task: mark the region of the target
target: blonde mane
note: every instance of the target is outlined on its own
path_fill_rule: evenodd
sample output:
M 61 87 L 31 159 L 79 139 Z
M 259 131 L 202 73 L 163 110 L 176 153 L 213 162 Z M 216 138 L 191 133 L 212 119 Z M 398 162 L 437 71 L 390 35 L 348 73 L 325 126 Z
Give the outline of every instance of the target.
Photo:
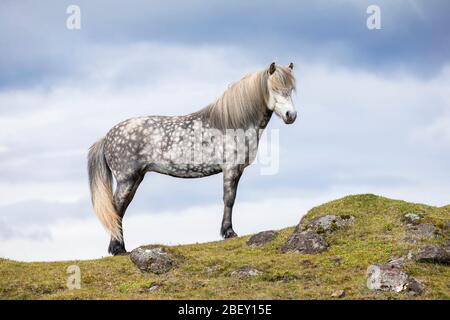
M 240 80 L 230 85 L 228 89 L 214 102 L 198 112 L 208 118 L 212 126 L 218 129 L 229 129 L 246 128 L 257 125 L 261 120 L 267 109 L 267 102 L 269 95 L 269 88 L 268 84 L 269 80 L 272 90 L 283 92 L 282 91 L 295 89 L 295 79 L 291 69 L 280 66 L 276 66 L 276 70 L 271 77 L 267 69 L 249 74 L 245 76 Z

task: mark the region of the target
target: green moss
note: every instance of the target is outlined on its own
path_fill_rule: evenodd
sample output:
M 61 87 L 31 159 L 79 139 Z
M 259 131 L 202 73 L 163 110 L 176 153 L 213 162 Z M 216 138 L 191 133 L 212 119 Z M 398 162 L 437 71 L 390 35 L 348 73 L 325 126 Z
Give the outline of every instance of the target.
M 315 217 L 327 214 L 334 214 L 343 217 L 354 216 L 355 220 L 350 227 L 339 229 L 326 236 L 330 249 L 314 256 L 292 253 L 281 254 L 280 249 L 295 227 L 283 229 L 271 243 L 259 248 L 250 248 L 245 243 L 250 236 L 207 243 L 166 247 L 179 258 L 176 268 L 165 274 L 160 275 L 140 273 L 127 256 L 105 258 L 96 260 L 41 263 L 26 263 L 0 259 L 0 298 L 5 299 L 210 299 L 329 299 L 335 290 L 346 290 L 346 299 L 450 299 L 450 266 L 410 263 L 405 266 L 406 271 L 427 285 L 425 293 L 419 297 L 412 297 L 406 294 L 381 293 L 368 290 L 366 286 L 366 271 L 369 264 L 384 263 L 395 257 L 402 256 L 418 246 L 403 241 L 405 227 L 401 219 L 408 212 L 420 213 L 426 223 L 434 223 L 439 229 L 440 239 L 427 242 L 441 242 L 449 240 L 449 234 L 443 230 L 446 221 L 450 220 L 450 206 L 440 208 L 390 199 L 369 194 L 347 197 L 326 203 L 310 210 L 304 219 L 305 224 Z M 81 270 L 81 290 L 67 290 L 67 266 L 77 264 Z M 251 266 L 263 272 L 261 276 L 245 279 L 238 279 L 228 276 L 231 272 L 243 266 Z M 153 291 L 148 289 L 158 284 L 159 290 Z

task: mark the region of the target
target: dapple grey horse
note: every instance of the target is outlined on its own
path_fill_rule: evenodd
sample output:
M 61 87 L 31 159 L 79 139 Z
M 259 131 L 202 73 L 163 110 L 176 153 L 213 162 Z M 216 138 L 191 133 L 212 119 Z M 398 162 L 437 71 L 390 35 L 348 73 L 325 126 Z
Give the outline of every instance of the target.
M 268 68 L 247 75 L 233 84 L 216 100 L 197 112 L 182 116 L 152 116 L 132 118 L 118 124 L 109 131 L 106 136 L 98 141 L 90 148 L 88 156 L 88 169 L 92 202 L 95 211 L 99 219 L 111 235 L 108 253 L 115 255 L 126 253 L 123 236 L 122 219 L 139 186 L 147 172 L 155 172 L 181 178 L 192 178 L 205 177 L 223 172 L 223 195 L 224 207 L 221 234 L 225 239 L 237 236 L 232 227 L 232 212 L 239 180 L 245 168 L 255 160 L 260 137 L 274 112 L 287 124 L 293 123 L 297 115 L 292 102 L 292 93 L 295 88 L 295 79 L 293 73 L 293 63 L 286 67 L 272 63 Z M 112 176 L 116 179 L 116 186 L 113 193 Z

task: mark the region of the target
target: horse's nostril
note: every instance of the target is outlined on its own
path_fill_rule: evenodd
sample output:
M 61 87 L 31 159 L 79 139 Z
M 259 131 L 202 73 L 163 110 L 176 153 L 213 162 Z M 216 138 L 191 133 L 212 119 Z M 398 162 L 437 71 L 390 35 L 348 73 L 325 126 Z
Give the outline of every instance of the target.
M 288 110 L 285 114 L 286 121 L 288 121 L 288 123 L 293 123 L 295 121 L 297 114 L 294 110 L 294 112 L 289 111 Z

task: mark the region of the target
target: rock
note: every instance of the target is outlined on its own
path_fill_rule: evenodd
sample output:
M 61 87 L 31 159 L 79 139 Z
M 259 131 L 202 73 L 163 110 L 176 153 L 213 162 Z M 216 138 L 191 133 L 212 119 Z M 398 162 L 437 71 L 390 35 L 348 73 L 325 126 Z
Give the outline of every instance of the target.
M 330 296 L 336 298 L 340 298 L 345 297 L 346 293 L 344 290 L 338 290 L 336 291 Z
M 263 273 L 262 272 L 258 270 L 248 266 L 246 266 L 241 268 L 240 268 L 230 273 L 230 276 L 234 277 L 243 278 L 250 277 L 254 277 L 259 275 Z
M 142 271 L 147 272 L 152 272 L 158 274 L 166 273 L 173 267 L 174 263 L 173 259 L 170 254 L 160 247 L 151 248 L 139 247 L 131 251 L 130 257 L 131 261 Z
M 397 292 L 401 292 L 405 287 L 408 279 L 408 275 L 400 270 L 402 269 L 393 266 L 387 265 L 372 265 L 368 267 L 367 272 L 368 277 L 367 282 L 367 287 L 372 290 L 393 291 Z
M 408 213 L 404 215 L 402 221 L 403 221 L 408 224 L 419 224 L 423 217 L 418 214 L 414 213 Z
M 354 216 L 344 216 L 328 215 L 324 215 L 326 216 L 317 217 L 312 220 L 304 228 L 304 230 L 309 230 L 314 231 L 318 233 L 330 233 L 342 227 L 352 224 L 354 220 Z
M 372 265 L 368 267 L 367 272 L 368 279 L 367 280 L 367 286 L 370 290 L 391 291 L 397 292 L 407 291 L 413 294 L 419 294 L 423 292 L 424 286 L 419 282 L 404 272 L 400 268 L 393 265 L 386 264 L 384 265 Z
M 434 245 L 428 245 L 430 246 L 426 246 L 419 251 L 415 256 L 415 260 L 419 262 L 431 263 L 446 264 L 450 264 L 450 250 L 447 248 L 442 247 Z
M 159 291 L 160 287 L 159 285 L 155 285 L 151 286 L 148 290 L 150 292 L 154 292 Z
M 324 251 L 328 248 L 328 244 L 322 235 L 312 231 L 305 231 L 301 232 L 294 232 L 289 238 L 285 245 L 281 249 L 282 252 L 296 252 L 309 254 L 318 253 Z
M 420 224 L 416 225 L 407 225 L 407 227 L 405 239 L 406 241 L 414 243 L 418 240 L 426 238 L 429 239 L 433 239 L 437 237 L 437 231 L 436 227 L 432 224 Z
M 255 247 L 259 247 L 264 245 L 272 241 L 278 233 L 278 232 L 270 230 L 271 231 L 264 231 L 256 234 L 251 237 L 246 243 L 248 246 Z
M 410 295 L 418 295 L 422 294 L 425 290 L 425 286 L 414 278 L 413 277 L 409 277 L 409 280 L 407 284 L 406 285 L 406 289 Z

